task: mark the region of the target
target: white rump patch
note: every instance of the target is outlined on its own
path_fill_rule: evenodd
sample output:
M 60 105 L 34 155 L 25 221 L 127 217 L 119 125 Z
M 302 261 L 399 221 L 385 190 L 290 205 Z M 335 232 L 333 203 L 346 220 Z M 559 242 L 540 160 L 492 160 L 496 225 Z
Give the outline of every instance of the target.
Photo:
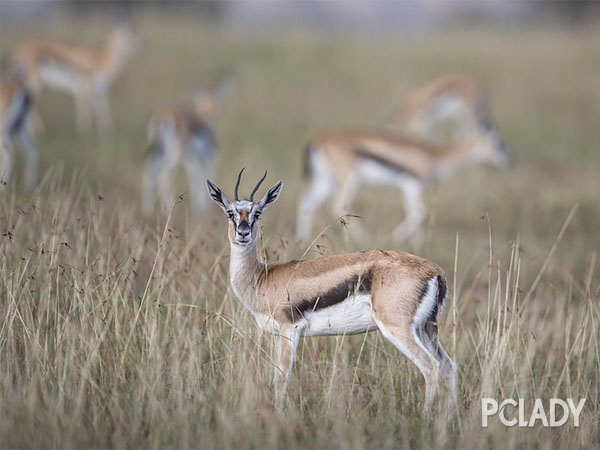
M 420 304 L 415 314 L 413 321 L 413 327 L 416 328 L 425 324 L 432 311 L 435 307 L 437 301 L 437 297 L 438 285 L 437 277 L 434 277 L 428 280 L 428 286 L 425 294 L 421 300 L 420 298 Z
M 428 282 L 427 290 L 421 301 L 414 318 L 411 332 L 416 343 L 426 352 L 433 355 L 431 350 L 427 348 L 424 341 L 421 338 L 418 329 L 424 326 L 432 311 L 435 307 L 437 301 L 438 285 L 437 277 L 433 277 Z M 442 311 L 438 311 L 439 314 Z

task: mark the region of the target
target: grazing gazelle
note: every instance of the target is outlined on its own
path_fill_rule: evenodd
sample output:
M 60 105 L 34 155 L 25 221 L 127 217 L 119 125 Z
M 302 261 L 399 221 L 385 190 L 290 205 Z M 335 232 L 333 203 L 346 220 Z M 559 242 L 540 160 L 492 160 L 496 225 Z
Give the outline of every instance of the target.
M 267 172 L 253 189 L 248 200 L 240 200 L 238 193 L 243 168 L 237 178 L 234 201 L 230 201 L 214 183 L 207 179 L 209 195 L 223 210 L 229 219 L 228 236 L 230 243 L 230 282 L 234 294 L 252 314 L 261 328 L 277 336 L 274 382 L 276 403 L 283 408 L 286 389 L 299 339 L 304 336 L 315 336 L 355 334 L 377 330 L 414 363 L 424 376 L 426 385 L 425 411 L 430 412 L 440 373 L 448 389 L 448 408 L 452 412 L 456 406 L 457 366 L 443 348 L 437 337 L 438 319 L 447 296 L 447 282 L 442 270 L 439 266 L 423 258 L 403 252 L 378 250 L 343 254 L 311 260 L 290 261 L 285 263 L 266 264 L 259 260 L 257 250 L 258 224 L 260 216 L 279 196 L 282 186 L 281 180 L 268 190 L 260 200 L 255 201 L 254 197 Z
M 148 134 L 149 144 L 144 171 L 142 208 L 145 215 L 150 215 L 154 209 L 157 191 L 159 191 L 163 207 L 169 208 L 173 200 L 173 183 L 178 166 L 183 166 L 187 174 L 193 212 L 198 215 L 206 206 L 206 197 L 203 187 L 203 180 L 213 172 L 215 163 L 217 143 L 213 129 L 214 121 L 221 103 L 230 93 L 234 85 L 231 80 L 222 84 L 213 93 L 202 89 L 194 97 L 192 106 L 173 107 L 162 110 L 151 119 L 148 126 Z
M 17 47 L 13 55 L 14 61 L 26 70 L 28 86 L 35 94 L 45 86 L 71 93 L 74 97 L 76 110 L 76 123 L 79 131 L 89 131 L 94 119 L 97 131 L 105 132 L 113 127 L 109 102 L 109 92 L 112 84 L 137 46 L 138 38 L 129 25 L 121 24 L 114 28 L 102 49 L 96 49 L 49 40 L 26 41 Z
M 490 122 L 487 92 L 471 76 L 464 74 L 445 74 L 417 87 L 409 93 L 401 106 L 392 116 L 388 123 L 388 127 L 398 129 L 407 134 L 416 138 L 448 143 L 446 138 L 450 138 L 451 142 L 458 142 L 481 131 L 480 124 Z
M 400 188 L 404 195 L 405 220 L 393 231 L 393 237 L 398 243 L 412 236 L 417 244 L 420 240 L 420 226 L 426 215 L 426 209 L 422 199 L 423 190 L 431 184 L 444 180 L 463 166 L 487 162 L 499 167 L 509 167 L 512 158 L 494 128 L 482 123 L 481 133 L 464 142 L 440 149 L 424 142 L 404 137 L 396 133 L 380 131 L 342 131 L 323 134 L 312 140 L 306 148 L 305 161 L 305 171 L 312 179 L 311 184 L 301 197 L 297 213 L 297 238 L 306 241 L 311 237 L 314 213 L 321 204 L 334 193 L 333 213 L 337 216 L 346 215 L 361 184 L 384 185 Z M 359 238 L 365 234 L 358 223 L 352 223 L 349 229 Z
M 6 183 L 10 180 L 14 163 L 14 146 L 18 143 L 25 155 L 26 160 L 25 179 L 25 185 L 28 190 L 34 189 L 37 180 L 38 162 L 38 152 L 32 136 L 30 120 L 33 102 L 32 97 L 26 87 L 24 74 L 18 67 L 10 70 L 0 81 L 0 147 L 1 145 L 0 181 Z

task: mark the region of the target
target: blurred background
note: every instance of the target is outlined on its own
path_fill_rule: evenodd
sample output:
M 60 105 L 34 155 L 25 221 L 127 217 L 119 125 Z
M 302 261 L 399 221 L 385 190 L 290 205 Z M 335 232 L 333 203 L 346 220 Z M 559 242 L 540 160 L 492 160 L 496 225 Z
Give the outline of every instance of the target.
M 127 17 L 140 37 L 140 46 L 115 81 L 110 95 L 116 127 L 108 135 L 76 134 L 72 99 L 60 92 L 46 89 L 35 101 L 44 126 L 37 136 L 42 172 L 59 164 L 67 174 L 83 172 L 86 184 L 134 203 L 141 195 L 141 172 L 147 146 L 146 127 L 151 116 L 165 106 L 190 103 L 193 93 L 200 87 L 213 88 L 224 80 L 235 79 L 236 89 L 220 107 L 215 125 L 219 147 L 216 181 L 230 187 L 239 168 L 246 165 L 248 179 L 256 179 L 266 167 L 274 178 L 284 178 L 286 210 L 292 212 L 306 182 L 302 177 L 302 149 L 310 138 L 322 130 L 349 127 L 380 127 L 414 87 L 444 73 L 468 73 L 489 91 L 491 111 L 516 160 L 515 170 L 504 172 L 474 166 L 428 194 L 430 236 L 442 234 L 452 241 L 455 232 L 486 231 L 479 218 L 489 212 L 496 231 L 504 238 L 523 232 L 535 239 L 556 234 L 556 225 L 577 202 L 580 206 L 579 236 L 587 235 L 597 226 L 599 112 L 598 2 L 460 1 L 308 1 L 129 2 L 21 1 L 1 0 L 0 64 L 7 69 L 12 49 L 21 41 L 33 38 L 48 38 L 100 49 L 115 22 Z M 375 230 L 374 245 L 389 245 L 388 232 L 404 215 L 400 204 L 391 219 L 381 206 L 397 203 L 397 192 L 363 190 L 355 206 L 357 213 L 365 214 L 368 227 Z M 291 235 L 294 214 L 286 214 L 278 232 Z M 177 194 L 187 192 L 184 174 L 180 173 Z M 376 205 L 368 203 L 374 191 L 386 201 Z M 317 230 L 329 224 L 332 218 L 322 215 Z

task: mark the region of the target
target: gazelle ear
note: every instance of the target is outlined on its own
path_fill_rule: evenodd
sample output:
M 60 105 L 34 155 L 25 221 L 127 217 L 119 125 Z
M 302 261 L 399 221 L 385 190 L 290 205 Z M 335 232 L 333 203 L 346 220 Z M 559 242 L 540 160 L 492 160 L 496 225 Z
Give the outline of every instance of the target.
M 208 192 L 211 199 L 216 203 L 217 203 L 225 212 L 230 204 L 230 202 L 225 195 L 218 186 L 208 179 L 206 180 Z
M 277 200 L 280 194 L 283 185 L 283 181 L 279 181 L 279 182 L 269 189 L 265 195 L 261 199 L 258 204 L 261 211 L 264 211 L 266 208 Z

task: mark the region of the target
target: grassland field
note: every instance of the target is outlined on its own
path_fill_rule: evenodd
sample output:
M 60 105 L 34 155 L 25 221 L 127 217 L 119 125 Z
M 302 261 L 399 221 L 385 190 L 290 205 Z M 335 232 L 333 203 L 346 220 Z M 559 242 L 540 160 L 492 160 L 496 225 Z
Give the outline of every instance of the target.
M 42 180 L 34 193 L 26 194 L 18 178 L 0 194 L 0 447 L 11 448 L 137 447 L 141 448 L 597 448 L 600 444 L 600 329 L 598 257 L 600 246 L 600 29 L 552 26 L 530 29 L 466 29 L 412 34 L 328 33 L 300 30 L 248 33 L 184 16 L 142 13 L 135 20 L 143 44 L 111 91 L 116 130 L 109 136 L 79 135 L 75 132 L 72 98 L 60 93 L 45 91 L 37 103 L 45 128 L 36 136 L 42 159 Z M 302 149 L 309 138 L 320 130 L 346 126 L 378 127 L 409 88 L 447 70 L 473 73 L 491 89 L 493 116 L 517 160 L 514 169 L 502 172 L 488 167 L 473 167 L 427 193 L 429 210 L 423 254 L 446 268 L 452 295 L 441 321 L 441 338 L 460 366 L 460 417 L 454 424 L 447 420 L 442 403 L 431 425 L 422 419 L 423 381 L 415 367 L 377 334 L 303 340 L 290 382 L 288 407 L 283 415 L 273 410 L 271 389 L 272 337 L 262 334 L 231 292 L 228 281 L 228 247 L 223 214 L 213 205 L 200 220 L 191 216 L 182 172 L 172 213 L 145 220 L 140 213 L 141 177 L 148 118 L 158 107 L 188 101 L 193 90 L 234 76 L 238 87 L 222 106 L 216 126 L 220 147 L 216 181 L 230 194 L 239 168 L 247 167 L 242 193 L 268 168 L 267 184 L 284 179 L 282 198 L 263 216 L 263 253 L 272 261 L 299 258 L 307 249 L 293 239 L 296 203 L 305 181 L 302 177 Z M 324 208 L 316 226 L 327 230 L 307 257 L 365 248 L 394 248 L 389 233 L 404 215 L 397 191 L 364 188 L 354 206 L 373 238 L 360 248 Z M 579 427 L 507 429 L 496 420 L 486 429 L 481 428 L 481 397 L 500 398 L 588 398 Z M 61 15 L 28 28 L 0 21 L 0 60 L 6 64 L 12 45 L 31 34 L 93 44 L 102 42 L 108 23 L 93 17 Z

